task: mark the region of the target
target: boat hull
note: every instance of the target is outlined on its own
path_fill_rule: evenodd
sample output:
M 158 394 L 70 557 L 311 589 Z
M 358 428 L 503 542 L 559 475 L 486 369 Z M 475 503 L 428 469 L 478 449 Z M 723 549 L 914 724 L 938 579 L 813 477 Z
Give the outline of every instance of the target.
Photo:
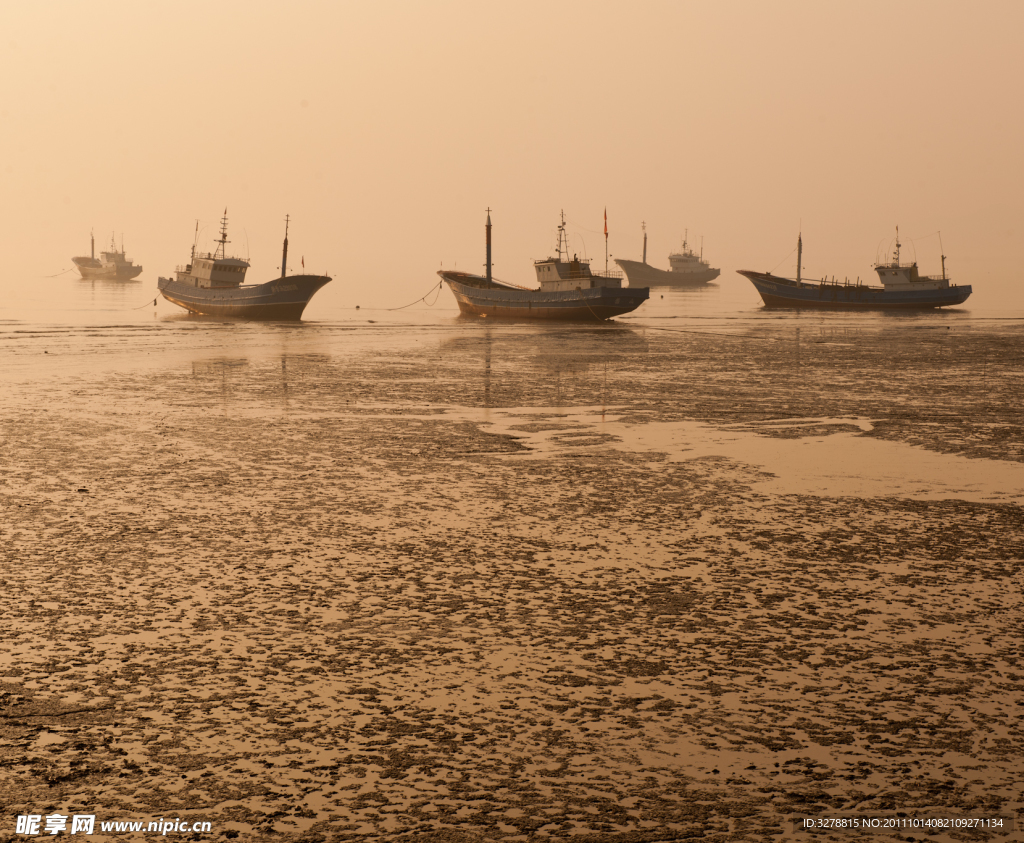
M 634 310 L 649 298 L 648 288 L 618 288 L 608 287 L 552 292 L 509 287 L 492 283 L 489 287 L 484 277 L 453 272 L 441 271 L 439 275 L 450 287 L 463 314 L 481 317 L 522 320 L 602 321 Z
M 98 280 L 131 280 L 141 274 L 143 267 L 132 264 L 112 265 L 102 263 L 92 258 L 72 258 L 83 279 Z
M 630 284 L 652 287 L 690 287 L 703 285 L 712 281 L 720 275 L 720 269 L 712 268 L 697 272 L 680 272 L 658 269 L 646 263 L 620 259 L 616 259 L 615 263 L 625 272 Z
M 329 276 L 297 275 L 277 279 L 263 284 L 242 286 L 235 288 L 200 288 L 167 278 L 159 278 L 158 289 L 165 299 L 196 314 L 252 320 L 298 320 L 312 297 L 319 289 L 331 281 Z
M 972 293 L 971 285 L 951 286 L 939 289 L 903 290 L 889 290 L 879 287 L 825 283 L 801 283 L 769 274 L 750 271 L 738 272 L 752 282 L 767 307 L 785 308 L 841 310 L 923 310 L 962 304 Z

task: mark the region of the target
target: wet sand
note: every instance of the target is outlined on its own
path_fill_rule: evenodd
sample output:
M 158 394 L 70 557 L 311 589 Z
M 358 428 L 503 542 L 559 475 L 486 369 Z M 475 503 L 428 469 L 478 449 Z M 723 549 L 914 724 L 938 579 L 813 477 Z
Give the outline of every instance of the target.
M 5 598 L 0 627 L 0 840 L 14 840 L 15 815 L 58 811 L 132 820 L 184 817 L 211 821 L 211 837 L 243 840 L 604 841 L 823 839 L 1015 840 L 1006 830 L 794 832 L 794 817 L 1024 818 L 1024 730 L 1021 593 L 1024 577 L 1024 425 L 1020 411 L 1024 340 L 1019 331 L 876 326 L 860 331 L 768 330 L 753 338 L 662 329 L 462 324 L 420 329 L 244 326 L 182 321 L 172 326 L 35 331 L 8 341 L 0 419 L 0 542 Z

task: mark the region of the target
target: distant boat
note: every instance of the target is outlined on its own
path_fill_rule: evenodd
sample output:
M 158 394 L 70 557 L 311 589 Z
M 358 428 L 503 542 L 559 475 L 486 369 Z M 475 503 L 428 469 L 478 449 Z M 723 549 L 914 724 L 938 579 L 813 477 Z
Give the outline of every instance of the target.
M 697 286 L 709 283 L 720 275 L 720 269 L 710 267 L 709 263 L 703 259 L 702 251 L 699 255 L 689 247 L 685 233 L 681 250 L 669 255 L 670 270 L 662 270 L 647 264 L 647 237 L 644 225 L 643 262 L 620 259 L 614 260 L 625 272 L 630 284 L 641 284 L 649 286 Z
M 443 269 L 437 273 L 450 287 L 463 314 L 496 318 L 576 320 L 588 321 L 603 320 L 635 310 L 650 296 L 648 288 L 622 287 L 622 272 L 592 272 L 588 260 L 575 256 L 569 260 L 563 212 L 559 232 L 557 256 L 535 261 L 535 269 L 540 287 L 536 289 L 526 288 L 500 281 L 491 276 L 491 222 L 488 209 L 486 228 L 486 275 L 483 276 Z
M 288 224 L 287 216 L 280 278 L 260 284 L 247 285 L 243 283 L 250 263 L 239 258 L 226 256 L 227 212 L 225 208 L 218 248 L 214 253 L 197 254 L 194 244 L 190 264 L 176 268 L 175 278 L 158 278 L 158 289 L 167 300 L 197 314 L 258 320 L 298 320 L 313 295 L 322 287 L 331 281 L 331 277 L 306 274 L 287 276 Z
M 795 279 L 781 278 L 768 272 L 738 271 L 754 284 L 767 307 L 861 310 L 892 309 L 928 309 L 962 304 L 973 293 L 970 285 L 952 285 L 945 271 L 945 254 L 941 255 L 942 276 L 921 276 L 916 262 L 908 264 L 900 262 L 900 244 L 897 226 L 895 250 L 889 262 L 874 265 L 883 286 L 868 286 L 857 279 L 856 283 L 825 279 L 808 281 L 801 279 L 802 236 L 798 237 L 797 275 Z
M 136 265 L 126 258 L 122 242 L 122 250 L 117 250 L 113 233 L 110 250 L 102 252 L 100 260 L 95 257 L 95 245 L 94 238 L 91 233 L 91 253 L 90 257 L 78 256 L 72 258 L 82 277 L 86 279 L 129 280 L 139 275 L 144 268 L 140 265 Z

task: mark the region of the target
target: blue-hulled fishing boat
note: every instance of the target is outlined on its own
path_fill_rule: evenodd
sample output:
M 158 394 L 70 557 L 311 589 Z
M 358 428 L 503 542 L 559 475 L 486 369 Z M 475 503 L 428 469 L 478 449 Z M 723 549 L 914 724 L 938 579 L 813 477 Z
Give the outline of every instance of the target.
M 874 266 L 881 282 L 881 287 L 862 284 L 858 278 L 854 284 L 847 280 L 840 282 L 835 279 L 805 280 L 801 279 L 802 237 L 798 237 L 797 277 L 793 279 L 776 276 L 768 272 L 762 273 L 743 270 L 738 273 L 751 280 L 767 307 L 858 310 L 897 309 L 928 309 L 962 304 L 972 293 L 971 285 L 953 285 L 945 273 L 945 254 L 942 255 L 942 276 L 920 276 L 916 261 L 908 264 L 900 262 L 900 242 L 897 228 L 896 244 L 891 260 Z

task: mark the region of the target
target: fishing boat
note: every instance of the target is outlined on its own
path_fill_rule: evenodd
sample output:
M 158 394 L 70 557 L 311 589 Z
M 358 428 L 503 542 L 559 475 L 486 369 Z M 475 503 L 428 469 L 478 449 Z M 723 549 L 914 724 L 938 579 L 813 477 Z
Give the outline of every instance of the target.
M 249 261 L 226 255 L 227 235 L 227 208 L 225 210 L 217 249 L 211 253 L 197 253 L 194 242 L 190 262 L 184 266 L 177 266 L 174 278 L 159 277 L 158 288 L 165 299 L 196 314 L 257 320 L 299 320 L 312 295 L 333 279 L 327 276 L 303 274 L 287 276 L 288 234 L 289 219 L 287 215 L 280 277 L 261 284 L 244 284 Z
M 643 258 L 641 262 L 616 258 L 615 263 L 624 271 L 630 284 L 654 286 L 686 287 L 703 285 L 712 281 L 720 275 L 720 269 L 710 267 L 709 263 L 703 259 L 703 245 L 699 254 L 690 247 L 687 240 L 688 230 L 684 236 L 681 250 L 669 255 L 670 270 L 665 270 L 654 267 L 647 263 L 647 239 L 646 228 L 644 223 Z
M 845 279 L 841 282 L 836 279 L 803 280 L 801 276 L 802 250 L 802 235 L 798 237 L 796 279 L 776 276 L 769 272 L 738 271 L 754 284 L 767 307 L 861 310 L 894 309 L 900 310 L 937 308 L 962 304 L 972 293 L 971 285 L 953 285 L 945 271 L 945 255 L 941 254 L 942 276 L 920 276 L 917 262 L 901 263 L 898 227 L 895 248 L 890 260 L 874 265 L 882 286 L 870 286 L 857 279 L 855 283 Z
M 95 255 L 95 244 L 94 237 L 91 232 L 91 253 L 89 257 L 79 256 L 71 258 L 84 279 L 129 280 L 138 276 L 144 268 L 127 259 L 122 240 L 121 250 L 117 249 L 116 243 L 113 233 L 109 251 L 101 252 L 101 258 L 97 259 Z
M 437 273 L 453 292 L 461 312 L 466 315 L 512 319 L 546 319 L 588 321 L 603 320 L 635 310 L 649 297 L 649 288 L 623 287 L 623 273 L 614 271 L 594 272 L 590 266 L 590 262 L 575 255 L 569 260 L 564 213 L 558 229 L 557 256 L 534 262 L 539 288 L 528 288 L 497 280 L 492 274 L 490 209 L 488 208 L 486 226 L 486 274 L 482 276 L 451 270 L 442 270 Z

